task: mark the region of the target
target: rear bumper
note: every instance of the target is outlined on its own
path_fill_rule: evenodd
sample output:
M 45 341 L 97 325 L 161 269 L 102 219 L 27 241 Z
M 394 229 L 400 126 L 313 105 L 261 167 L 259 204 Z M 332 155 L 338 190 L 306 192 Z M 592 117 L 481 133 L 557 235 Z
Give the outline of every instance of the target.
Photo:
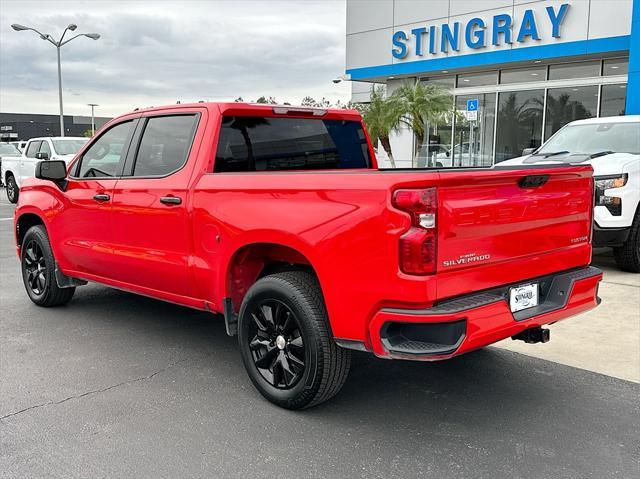
M 591 309 L 599 304 L 598 285 L 602 278 L 602 271 L 593 267 L 587 267 L 525 281 L 446 301 L 429 309 L 419 310 L 395 309 L 382 309 L 374 317 L 369 326 L 369 332 L 373 351 L 378 357 L 417 360 L 442 360 L 465 353 L 513 336 L 525 330 L 558 321 Z M 540 304 L 536 307 L 514 313 L 510 311 L 508 300 L 510 287 L 535 282 L 539 283 Z
M 627 240 L 630 231 L 630 227 L 620 228 L 602 228 L 595 224 L 593 232 L 593 247 L 615 247 L 622 246 Z

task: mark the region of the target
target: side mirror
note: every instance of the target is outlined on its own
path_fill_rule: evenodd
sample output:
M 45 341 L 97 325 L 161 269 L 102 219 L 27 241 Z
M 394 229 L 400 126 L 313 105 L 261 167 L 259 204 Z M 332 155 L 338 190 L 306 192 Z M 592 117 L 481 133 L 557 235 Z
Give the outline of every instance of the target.
M 37 154 L 36 152 L 35 158 L 39 160 L 49 160 L 49 154 L 45 152 L 38 152 Z
M 49 160 L 45 161 L 39 161 L 36 166 L 35 173 L 35 177 L 39 179 L 48 180 L 55 182 L 58 182 L 66 179 L 67 175 L 67 166 L 65 162 L 61 160 Z
M 533 154 L 536 150 L 536 148 L 527 148 L 522 150 L 522 156 L 527 156 Z

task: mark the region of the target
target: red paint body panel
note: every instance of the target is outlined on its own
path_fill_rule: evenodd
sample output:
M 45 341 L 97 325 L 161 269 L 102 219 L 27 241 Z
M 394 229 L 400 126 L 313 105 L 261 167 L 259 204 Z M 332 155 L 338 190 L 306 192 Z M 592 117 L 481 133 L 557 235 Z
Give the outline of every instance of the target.
M 531 172 L 520 170 L 410 171 L 375 171 L 375 162 L 372 169 L 292 172 L 212 173 L 222 114 L 274 116 L 272 107 L 237 104 L 198 104 L 149 109 L 133 114 L 137 117 L 196 111 L 202 115 L 185 167 L 166 178 L 139 178 L 70 180 L 66 192 L 47 181 L 31 179 L 23 184 L 15 221 L 26 213 L 38 214 L 46 225 L 60 269 L 67 274 L 196 308 L 222 312 L 224 300 L 231 297 L 237 307 L 242 295 L 242 280 L 255 278 L 262 264 L 245 262 L 246 251 L 268 251 L 280 261 L 308 263 L 317 274 L 323 292 L 334 337 L 361 342 L 380 356 L 386 356 L 379 343 L 379 326 L 385 317 L 384 308 L 423 309 L 447 298 L 588 265 L 591 257 L 592 168 L 575 166 L 535 169 L 535 175 L 549 175 L 549 181 L 538 188 L 520 188 L 517 181 Z M 390 205 L 396 189 L 437 187 L 437 274 L 417 277 L 400 272 L 398 261 L 398 240 L 411 224 L 410 216 Z M 493 305 L 469 313 L 470 334 L 456 354 L 508 337 L 527 327 L 545 324 L 594 306 L 597 280 L 580 282 L 565 310 L 516 324 L 506 305 Z M 356 111 L 328 111 L 324 119 L 361 120 Z M 167 206 L 158 202 L 161 196 L 180 196 L 183 204 Z M 108 205 L 91 200 L 99 191 L 112 195 Z M 471 255 L 481 258 L 448 266 L 443 263 Z
M 460 312 L 448 314 L 423 316 L 395 313 L 383 311 L 376 314 L 370 325 L 370 335 L 372 339 L 372 349 L 377 356 L 385 358 L 395 358 L 383 346 L 380 336 L 380 331 L 385 322 L 419 323 L 438 323 L 455 321 L 462 318 L 466 319 L 466 334 L 463 341 L 454 353 L 443 356 L 410 357 L 414 360 L 425 360 L 429 361 L 447 359 L 494 343 L 513 336 L 527 329 L 542 326 L 559 321 L 594 308 L 598 305 L 597 290 L 598 284 L 602 278 L 602 274 L 576 282 L 570 294 L 566 305 L 561 309 L 534 317 L 523 321 L 515 321 L 506 301 L 501 301 Z M 402 359 L 409 359 L 403 355 Z

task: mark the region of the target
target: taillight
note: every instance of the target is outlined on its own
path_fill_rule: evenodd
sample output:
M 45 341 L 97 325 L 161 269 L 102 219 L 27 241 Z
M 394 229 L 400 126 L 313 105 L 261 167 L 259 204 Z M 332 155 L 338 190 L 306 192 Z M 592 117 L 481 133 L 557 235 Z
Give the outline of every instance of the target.
M 437 191 L 435 187 L 423 189 L 407 189 L 397 190 L 394 194 L 392 203 L 398 209 L 408 213 L 411 217 L 411 228 L 400 237 L 399 248 L 399 263 L 401 271 L 407 274 L 418 275 L 426 275 L 435 273 L 436 267 L 437 225 L 436 217 L 437 207 Z

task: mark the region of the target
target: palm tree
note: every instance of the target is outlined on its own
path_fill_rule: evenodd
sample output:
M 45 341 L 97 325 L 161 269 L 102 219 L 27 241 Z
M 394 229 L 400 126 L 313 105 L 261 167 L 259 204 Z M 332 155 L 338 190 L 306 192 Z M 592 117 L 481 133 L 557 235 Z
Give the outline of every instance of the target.
M 392 95 L 401 103 L 404 113 L 402 121 L 407 125 L 412 128 L 417 138 L 421 139 L 421 143 L 428 142 L 428 125 L 436 125 L 446 114 L 451 112 L 453 108 L 453 97 L 449 91 L 445 86 L 434 83 L 430 84 L 417 81 L 408 81 L 401 85 Z M 416 150 L 419 150 L 420 145 L 416 145 Z
M 396 97 L 386 98 L 383 86 L 376 87 L 372 86 L 369 103 L 362 107 L 362 113 L 363 119 L 372 142 L 375 146 L 379 141 L 389 158 L 392 168 L 396 167 L 390 143 L 389 137 L 392 132 L 397 131 L 401 124 L 401 119 L 403 115 L 402 106 Z

